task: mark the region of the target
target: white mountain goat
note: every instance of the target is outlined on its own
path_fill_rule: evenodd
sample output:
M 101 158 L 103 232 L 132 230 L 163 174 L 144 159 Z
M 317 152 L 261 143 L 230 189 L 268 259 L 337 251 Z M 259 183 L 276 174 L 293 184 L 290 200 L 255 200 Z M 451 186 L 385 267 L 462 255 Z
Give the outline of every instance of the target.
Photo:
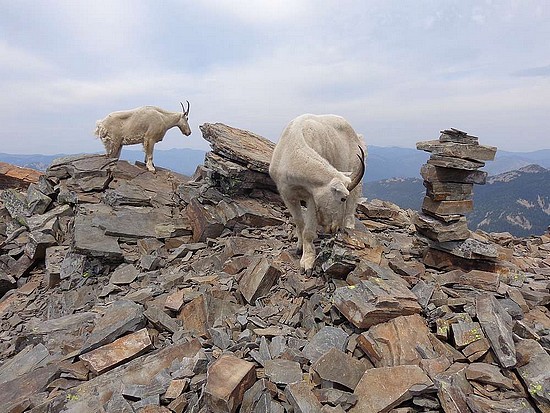
M 144 149 L 146 166 L 149 171 L 155 172 L 153 161 L 153 151 L 155 143 L 163 140 L 167 130 L 177 126 L 185 136 L 189 136 L 191 132 L 188 122 L 189 109 L 190 105 L 187 100 L 187 111 L 181 101 L 182 112 L 170 112 L 154 106 L 144 106 L 130 110 L 113 112 L 108 115 L 103 119 L 96 122 L 95 135 L 100 138 L 105 148 L 107 157 L 119 158 L 123 145 L 128 145 L 142 143 Z
M 362 190 L 361 181 L 365 171 L 365 145 L 361 136 L 357 134 L 351 126 L 344 118 L 333 115 L 316 115 L 306 114 L 293 119 L 285 129 L 273 152 L 269 172 L 285 204 L 289 210 L 296 225 L 296 233 L 298 240 L 297 253 L 302 252 L 300 267 L 309 277 L 312 273 L 315 256 L 315 249 L 313 242 L 317 235 L 317 226 L 321 226 L 325 232 L 334 233 L 343 228 L 353 228 L 355 224 L 355 209 Z

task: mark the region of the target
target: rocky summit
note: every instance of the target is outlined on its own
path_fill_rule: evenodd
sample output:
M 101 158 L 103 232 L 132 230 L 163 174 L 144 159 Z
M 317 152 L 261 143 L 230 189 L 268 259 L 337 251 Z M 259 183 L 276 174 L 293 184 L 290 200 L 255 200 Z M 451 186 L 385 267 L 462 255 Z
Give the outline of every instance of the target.
M 154 175 L 139 163 L 135 165 L 93 154 L 56 159 L 44 174 L 25 187 L 5 189 L 0 193 L 0 412 L 195 412 L 354 413 L 471 412 L 550 413 L 550 234 L 520 239 L 505 233 L 469 232 L 460 217 L 445 221 L 448 215 L 435 211 L 433 225 L 428 214 L 407 210 L 385 201 L 363 198 L 357 208 L 356 227 L 332 237 L 321 235 L 316 242 L 318 254 L 313 278 L 301 274 L 290 217 L 267 173 L 273 143 L 257 135 L 220 124 L 204 124 L 200 129 L 212 148 L 192 178 L 159 168 Z M 440 186 L 440 180 L 428 179 L 429 169 L 448 167 L 448 148 L 468 151 L 478 142 L 472 137 L 458 142 L 450 135 L 429 147 L 438 161 L 425 170 L 429 194 L 470 193 L 467 184 Z M 452 234 L 455 221 L 460 235 Z

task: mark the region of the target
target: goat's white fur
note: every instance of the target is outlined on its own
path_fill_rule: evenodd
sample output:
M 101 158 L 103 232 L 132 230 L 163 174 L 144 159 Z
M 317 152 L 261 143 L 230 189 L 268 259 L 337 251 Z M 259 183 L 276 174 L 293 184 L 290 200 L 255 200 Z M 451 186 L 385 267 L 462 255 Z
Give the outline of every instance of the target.
M 153 106 L 145 106 L 129 110 L 112 112 L 103 119 L 96 122 L 95 135 L 102 141 L 108 157 L 119 158 L 123 145 L 128 145 L 142 143 L 144 147 L 146 168 L 154 173 L 155 169 L 153 162 L 153 150 L 155 143 L 163 140 L 167 130 L 177 126 L 185 136 L 189 136 L 191 132 L 188 122 L 189 106 L 186 112 L 182 105 L 182 112 L 172 112 Z
M 361 178 L 364 171 L 364 158 L 360 153 L 365 147 L 364 141 L 344 118 L 334 115 L 316 115 L 306 114 L 293 119 L 285 129 L 273 152 L 269 172 L 285 204 L 289 210 L 296 225 L 296 233 L 298 240 L 298 251 L 303 250 L 300 262 L 301 269 L 311 275 L 315 258 L 315 250 L 313 242 L 317 235 L 318 224 L 327 232 L 334 233 L 342 228 L 353 228 L 355 224 L 355 209 L 362 192 Z M 358 182 L 358 184 L 349 192 L 350 186 Z M 304 210 L 302 203 L 306 205 Z

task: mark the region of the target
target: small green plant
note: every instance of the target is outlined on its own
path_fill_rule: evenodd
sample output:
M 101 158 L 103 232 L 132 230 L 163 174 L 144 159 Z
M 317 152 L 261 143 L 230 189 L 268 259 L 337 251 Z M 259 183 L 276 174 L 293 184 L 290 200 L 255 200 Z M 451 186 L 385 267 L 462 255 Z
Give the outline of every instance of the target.
M 542 397 L 543 396 L 544 396 L 543 386 L 539 383 L 531 383 L 528 390 L 530 394 L 534 396 L 537 395 Z

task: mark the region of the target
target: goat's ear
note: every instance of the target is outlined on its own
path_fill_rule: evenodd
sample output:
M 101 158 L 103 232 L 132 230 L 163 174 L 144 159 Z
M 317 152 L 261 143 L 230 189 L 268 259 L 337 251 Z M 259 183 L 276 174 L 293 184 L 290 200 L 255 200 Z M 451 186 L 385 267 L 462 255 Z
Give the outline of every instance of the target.
M 330 184 L 331 190 L 339 195 L 348 197 L 349 193 L 349 192 L 346 186 L 340 179 L 335 178 L 331 180 Z
M 342 172 L 342 173 L 345 177 L 349 179 L 346 183 L 345 181 L 345 185 L 349 185 L 351 183 L 353 172 Z

